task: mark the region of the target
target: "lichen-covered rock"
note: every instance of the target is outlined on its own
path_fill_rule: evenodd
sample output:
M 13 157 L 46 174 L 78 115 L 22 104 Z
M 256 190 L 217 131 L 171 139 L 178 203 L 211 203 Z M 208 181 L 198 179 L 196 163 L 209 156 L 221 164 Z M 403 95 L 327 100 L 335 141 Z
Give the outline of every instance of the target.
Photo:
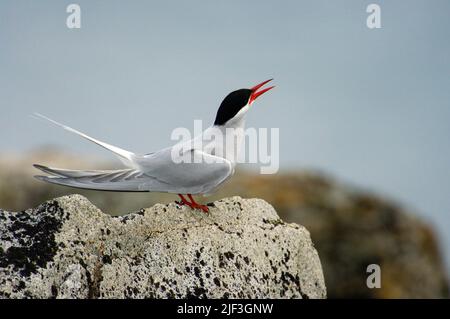
M 50 201 L 34 209 L 15 213 L 0 211 L 0 298 L 184 298 L 189 297 L 214 298 L 325 298 L 326 292 L 320 261 L 307 230 L 302 226 L 284 223 L 270 205 L 263 200 L 235 197 L 215 202 L 208 215 L 173 203 L 168 205 L 157 204 L 151 208 L 120 217 L 112 217 L 103 213 L 82 196 L 72 195 Z

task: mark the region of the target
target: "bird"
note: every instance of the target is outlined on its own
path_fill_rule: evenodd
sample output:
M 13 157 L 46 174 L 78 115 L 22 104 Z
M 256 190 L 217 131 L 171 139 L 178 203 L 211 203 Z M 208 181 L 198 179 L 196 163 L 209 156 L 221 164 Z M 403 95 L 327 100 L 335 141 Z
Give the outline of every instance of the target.
M 39 180 L 49 183 L 78 188 L 105 191 L 140 192 L 159 192 L 177 194 L 181 199 L 175 203 L 208 213 L 209 209 L 207 205 L 203 205 L 196 202 L 192 195 L 207 195 L 213 192 L 234 174 L 240 145 L 242 141 L 245 124 L 245 116 L 256 99 L 274 87 L 261 88 L 266 84 L 274 79 L 269 79 L 250 88 L 244 88 L 231 92 L 224 98 L 219 107 L 213 125 L 204 130 L 201 134 L 188 141 L 184 141 L 158 151 L 146 154 L 137 154 L 101 141 L 38 113 L 34 113 L 38 117 L 48 121 L 88 140 L 108 150 L 117 156 L 126 168 L 111 170 L 77 170 L 47 167 L 39 164 L 32 165 L 46 174 L 33 176 Z M 223 135 L 222 139 L 211 139 L 211 135 L 219 133 Z M 175 160 L 174 155 L 190 159 L 185 161 Z M 232 133 L 236 143 L 226 143 Z

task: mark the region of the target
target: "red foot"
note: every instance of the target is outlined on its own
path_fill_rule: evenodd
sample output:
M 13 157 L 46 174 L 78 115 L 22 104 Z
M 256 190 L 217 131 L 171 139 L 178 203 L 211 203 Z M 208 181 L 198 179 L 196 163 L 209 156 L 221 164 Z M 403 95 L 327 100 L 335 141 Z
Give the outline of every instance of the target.
M 186 205 L 190 207 L 192 209 L 200 209 L 204 212 L 208 214 L 209 210 L 208 206 L 199 204 L 194 200 L 191 194 L 188 194 L 188 196 L 191 201 L 192 202 L 187 201 L 184 197 L 183 195 L 179 194 L 181 201 L 179 202 L 177 201 L 176 203 L 180 205 Z

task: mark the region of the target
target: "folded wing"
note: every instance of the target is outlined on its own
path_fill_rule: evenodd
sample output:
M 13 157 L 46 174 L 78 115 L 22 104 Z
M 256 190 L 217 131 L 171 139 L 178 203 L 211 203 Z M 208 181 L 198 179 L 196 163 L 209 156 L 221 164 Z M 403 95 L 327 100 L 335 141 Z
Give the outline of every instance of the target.
M 33 165 L 51 176 L 36 176 L 37 179 L 50 183 L 79 188 L 110 191 L 143 192 L 162 192 L 188 194 L 201 194 L 210 192 L 234 173 L 231 163 L 226 159 L 218 158 L 200 151 L 191 150 L 195 159 L 193 163 L 175 163 L 170 156 L 170 150 L 165 150 L 140 159 L 139 164 L 139 169 L 103 170 L 73 170 L 52 168 L 41 165 Z
M 39 180 L 55 184 L 79 188 L 97 190 L 109 191 L 144 192 L 150 191 L 152 189 L 163 189 L 167 187 L 167 185 L 149 177 L 134 169 L 112 170 L 91 170 L 87 171 L 79 170 L 72 170 L 52 168 L 40 165 L 34 165 L 35 167 L 48 174 L 51 176 L 34 176 Z

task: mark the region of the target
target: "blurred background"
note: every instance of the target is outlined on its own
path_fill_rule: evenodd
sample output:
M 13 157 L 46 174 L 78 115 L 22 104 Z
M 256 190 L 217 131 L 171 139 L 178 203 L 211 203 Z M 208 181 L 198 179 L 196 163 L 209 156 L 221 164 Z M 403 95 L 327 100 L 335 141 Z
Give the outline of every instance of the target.
M 33 180 L 32 162 L 71 168 L 114 167 L 118 165 L 107 152 L 58 128 L 29 116 L 34 112 L 39 112 L 105 141 L 136 152 L 150 152 L 172 144 L 169 136 L 175 127 L 193 128 L 194 118 L 212 124 L 218 106 L 224 96 L 233 90 L 254 85 L 273 76 L 277 88 L 256 102 L 248 116 L 247 126 L 280 129 L 280 173 L 269 176 L 258 175 L 254 165 L 241 165 L 236 177 L 218 193 L 204 201 L 232 195 L 264 198 L 273 205 L 284 219 L 305 225 L 310 231 L 322 261 L 329 297 L 393 298 L 422 297 L 447 297 L 450 254 L 450 149 L 448 139 L 450 135 L 450 2 L 445 0 L 425 1 L 377 1 L 381 8 L 381 29 L 368 29 L 366 8 L 373 1 L 188 1 L 75 1 L 81 8 L 81 29 L 67 29 L 66 22 L 68 1 L 24 1 L 2 0 L 0 6 L 0 207 L 9 210 L 23 210 L 59 195 L 78 193 L 85 195 L 105 212 L 121 214 L 160 202 L 176 200 L 175 196 L 156 194 L 122 194 L 85 191 L 47 185 Z M 382 288 L 369 290 L 365 284 L 367 264 L 380 263 L 382 271 Z

